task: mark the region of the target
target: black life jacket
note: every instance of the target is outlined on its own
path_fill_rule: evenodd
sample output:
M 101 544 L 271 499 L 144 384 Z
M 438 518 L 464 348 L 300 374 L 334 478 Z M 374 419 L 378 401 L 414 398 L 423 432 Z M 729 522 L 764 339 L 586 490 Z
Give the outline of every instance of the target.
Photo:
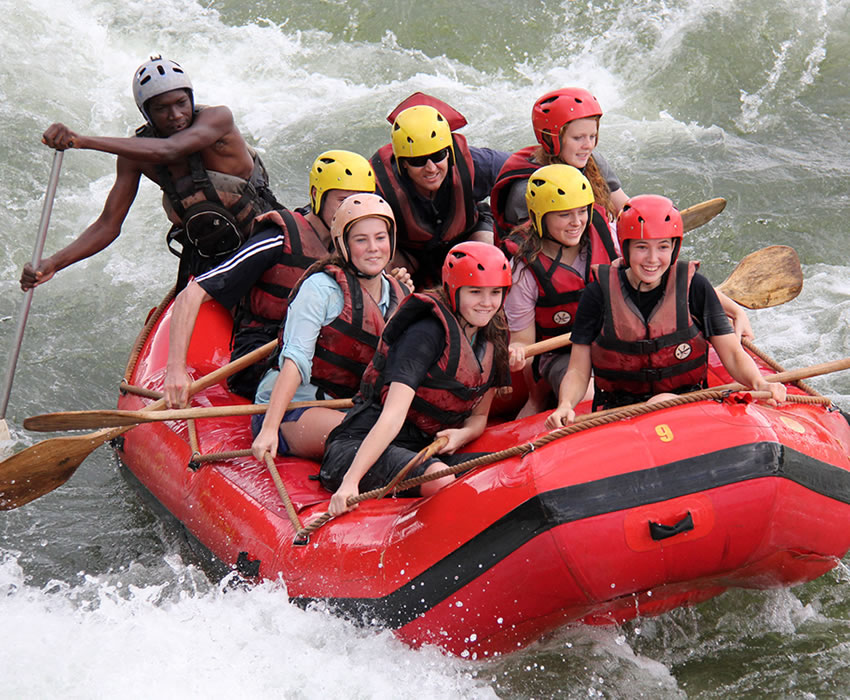
M 258 154 L 249 147 L 254 166 L 248 179 L 205 169 L 200 152 L 186 156 L 190 174 L 175 179 L 165 164 L 154 165 L 158 183 L 163 191 L 163 206 L 175 225 L 168 235 L 169 250 L 181 257 L 191 252 L 202 258 L 218 261 L 235 250 L 251 236 L 254 218 L 264 212 L 281 207 L 270 190 L 267 172 Z M 136 137 L 158 137 L 152 125 L 146 124 L 136 130 Z M 194 113 L 196 117 L 206 106 L 196 106 Z M 174 247 L 175 242 L 180 244 L 180 250 Z M 212 261 L 207 268 L 214 266 Z
M 442 301 L 427 293 L 416 293 L 407 297 L 386 325 L 378 348 L 363 377 L 360 390 L 366 400 L 383 403 L 388 389 L 384 375 L 389 349 L 410 325 L 424 315 L 431 314 L 440 321 L 444 329 L 446 340 L 443 351 L 436 365 L 430 368 L 425 378 L 418 388 L 406 418 L 431 437 L 442 429 L 460 426 L 472 413 L 485 394 L 497 381 L 497 372 L 494 361 L 494 349 L 492 343 L 487 343 L 483 358 L 480 362 L 453 313 Z

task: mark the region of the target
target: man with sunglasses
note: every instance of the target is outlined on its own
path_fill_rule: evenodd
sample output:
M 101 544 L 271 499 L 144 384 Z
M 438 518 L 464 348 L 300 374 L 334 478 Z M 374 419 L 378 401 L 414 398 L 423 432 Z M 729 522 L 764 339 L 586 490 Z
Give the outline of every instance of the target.
M 449 106 L 437 99 L 418 93 L 405 100 L 390 116 L 392 141 L 380 149 L 371 159 L 376 178 L 377 190 L 391 205 L 397 221 L 397 250 L 394 264 L 411 269 L 417 289 L 439 282 L 441 262 L 452 245 L 465 240 L 477 240 L 492 243 L 492 217 L 486 200 L 498 174 L 509 154 L 491 149 L 470 147 L 463 136 L 452 132 L 466 124 L 466 120 Z

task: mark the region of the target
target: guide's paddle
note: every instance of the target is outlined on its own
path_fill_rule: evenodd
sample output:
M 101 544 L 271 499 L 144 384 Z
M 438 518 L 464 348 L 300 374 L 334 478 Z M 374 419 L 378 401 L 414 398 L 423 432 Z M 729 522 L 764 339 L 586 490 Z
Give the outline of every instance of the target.
M 680 211 L 683 221 L 683 227 L 685 233 L 703 225 L 712 219 L 724 210 L 726 205 L 726 200 L 723 198 L 713 198 Z
M 0 462 L 0 510 L 10 510 L 21 506 L 53 490 L 65 482 L 92 451 L 107 441 L 114 438 L 131 429 L 132 426 L 102 430 L 84 435 L 49 439 L 38 443 Z M 277 344 L 276 339 L 193 382 L 189 390 L 190 396 L 216 384 L 273 352 Z M 146 407 L 146 412 L 160 409 L 166 404 L 163 398 Z
M 756 251 L 743 258 L 727 279 L 717 288 L 737 303 L 751 309 L 758 309 L 779 305 L 796 298 L 802 289 L 803 277 L 799 259 L 795 250 L 789 246 L 773 245 Z
M 7 366 L 2 397 L 0 401 L 0 441 L 7 441 L 11 439 L 6 419 L 6 414 L 13 384 L 15 372 L 33 296 L 34 288 L 30 288 L 24 296 L 19 313 L 15 337 Z M 40 263 L 45 242 L 63 158 L 63 151 L 55 150 L 54 156 L 42 211 L 31 263 L 32 269 L 37 269 Z

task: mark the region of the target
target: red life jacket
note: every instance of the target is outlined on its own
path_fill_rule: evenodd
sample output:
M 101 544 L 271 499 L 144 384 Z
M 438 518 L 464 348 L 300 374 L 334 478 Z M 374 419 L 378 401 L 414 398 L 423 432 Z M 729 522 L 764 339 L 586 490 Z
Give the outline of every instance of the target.
M 515 182 L 519 180 L 528 180 L 535 171 L 543 166 L 532 159 L 538 146 L 528 146 L 514 153 L 510 156 L 500 170 L 490 196 L 491 211 L 494 219 L 494 228 L 495 244 L 504 247 L 504 242 L 512 230 L 525 221 L 511 222 L 505 218 L 505 209 L 508 195 Z M 600 204 L 594 204 L 591 225 L 596 231 L 601 232 L 608 239 L 612 238 L 608 224 L 608 214 Z
M 581 294 L 590 278 L 592 265 L 609 264 L 618 257 L 607 226 L 601 234 L 591 225 L 589 238 L 590 250 L 583 279 L 574 269 L 559 262 L 560 255 L 554 260 L 541 252 L 531 264 L 522 258 L 526 263 L 528 272 L 533 275 L 538 288 L 538 297 L 535 308 L 536 339 L 542 340 L 558 336 L 571 331 Z M 514 256 L 518 247 L 516 239 L 510 236 L 504 243 L 507 250 Z
M 270 339 L 274 336 L 285 317 L 291 291 L 310 265 L 327 256 L 329 252 L 309 223 L 301 214 L 283 209 L 269 212 L 257 218 L 256 223 L 274 223 L 284 230 L 284 252 L 279 263 L 265 271 L 249 292 L 247 308 L 242 308 L 237 315 L 239 329 L 266 327 L 270 332 Z
M 670 270 L 663 295 L 647 322 L 629 298 L 617 269 L 602 264 L 597 271 L 599 283 L 602 290 L 606 312 L 601 333 L 591 345 L 591 358 L 596 388 L 604 392 L 621 392 L 648 397 L 661 392 L 675 392 L 679 389 L 705 385 L 707 374 L 708 343 L 691 316 L 689 306 L 689 286 L 698 267 L 698 262 L 678 261 Z
M 390 285 L 390 302 L 386 315 L 382 314 L 379 305 L 369 294 L 365 295 L 354 273 L 334 265 L 327 265 L 321 269 L 332 276 L 339 285 L 343 293 L 344 301 L 343 310 L 335 320 L 321 329 L 317 339 L 311 374 L 311 383 L 315 385 L 326 395 L 336 398 L 350 398 L 356 394 L 365 371 L 376 350 L 387 319 L 394 313 L 401 300 L 409 291 L 394 278 L 384 274 Z
M 538 169 L 542 166 L 532 159 L 537 146 L 528 146 L 510 156 L 500 170 L 490 196 L 491 211 L 494 219 L 494 230 L 497 242 L 506 239 L 511 230 L 521 222 L 508 222 L 505 218 L 505 210 L 507 195 L 516 180 L 526 180 Z
M 445 243 L 462 238 L 464 234 L 472 230 L 478 221 L 479 213 L 472 195 L 475 174 L 473 160 L 465 139 L 462 135 L 452 134 L 455 157 L 448 175 L 452 180 L 451 208 L 446 220 L 435 230 L 430 223 L 422 220 L 405 184 L 401 181 L 391 143 L 381 147 L 371 160 L 375 174 L 378 193 L 388 202 L 395 213 L 398 245 L 405 250 L 426 250 L 443 247 Z
M 441 322 L 446 335 L 446 343 L 438 362 L 430 368 L 424 380 L 418 388 L 406 418 L 431 437 L 444 428 L 458 427 L 469 417 L 486 393 L 497 381 L 497 370 L 494 364 L 494 349 L 492 343 L 488 343 L 480 363 L 454 315 L 442 301 L 426 293 L 415 293 L 406 298 L 385 328 L 378 348 L 363 377 L 361 392 L 367 400 L 384 402 L 388 388 L 385 384 L 384 370 L 389 349 L 412 323 L 427 314 L 431 314 Z

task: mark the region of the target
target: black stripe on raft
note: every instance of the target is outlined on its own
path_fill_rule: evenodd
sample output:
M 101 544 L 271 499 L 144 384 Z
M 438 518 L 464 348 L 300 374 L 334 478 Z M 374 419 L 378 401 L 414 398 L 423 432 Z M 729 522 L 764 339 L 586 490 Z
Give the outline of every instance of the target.
M 774 442 L 761 442 L 733 447 L 661 466 L 562 488 L 543 493 L 523 503 L 415 578 L 406 582 L 397 590 L 382 598 L 290 598 L 293 603 L 305 607 L 312 603 L 322 603 L 337 613 L 394 628 L 402 627 L 457 592 L 532 539 L 556 526 L 607 513 L 637 507 L 736 483 L 767 477 L 777 477 L 790 480 L 814 492 L 840 502 L 850 504 L 850 473 L 844 470 Z

